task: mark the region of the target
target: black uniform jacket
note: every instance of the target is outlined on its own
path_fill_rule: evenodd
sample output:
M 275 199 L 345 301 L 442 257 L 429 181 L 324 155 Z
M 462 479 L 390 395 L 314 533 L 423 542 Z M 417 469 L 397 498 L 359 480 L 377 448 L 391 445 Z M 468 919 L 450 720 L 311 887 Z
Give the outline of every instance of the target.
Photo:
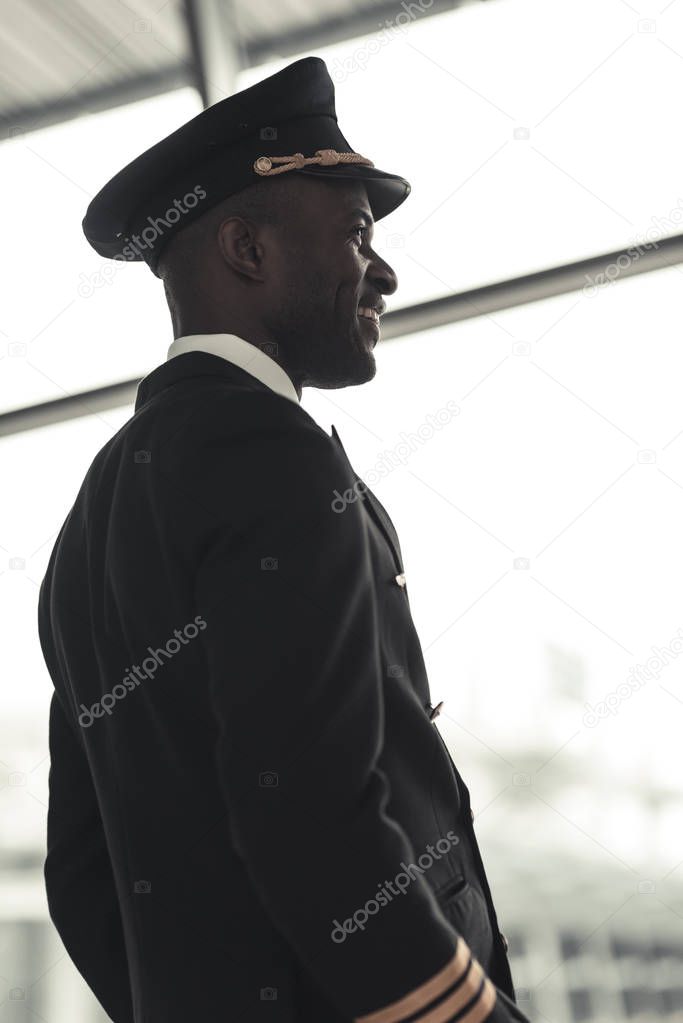
M 45 877 L 50 915 L 73 961 L 114 1023 L 430 1023 L 526 1020 L 516 1006 L 506 954 L 473 830 L 469 794 L 434 723 L 425 666 L 411 615 L 398 537 L 384 508 L 355 475 L 334 428 L 330 437 L 302 408 L 219 356 L 193 351 L 156 367 L 139 385 L 134 414 L 96 455 L 56 541 L 40 591 L 38 635 L 55 690 L 50 708 L 50 785 Z

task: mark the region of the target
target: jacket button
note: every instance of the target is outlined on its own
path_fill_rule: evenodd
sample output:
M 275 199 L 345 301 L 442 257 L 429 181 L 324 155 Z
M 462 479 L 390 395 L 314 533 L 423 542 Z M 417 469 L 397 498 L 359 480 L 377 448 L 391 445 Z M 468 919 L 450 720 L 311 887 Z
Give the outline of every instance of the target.
M 429 716 L 430 720 L 434 720 L 439 714 L 443 705 L 443 700 L 439 704 L 432 708 L 431 708 Z
M 507 939 L 505 935 L 501 933 L 500 935 L 500 939 L 503 947 L 506 952 L 508 951 L 508 947 L 509 947 Z
M 404 573 L 402 573 L 395 576 L 395 581 L 400 588 L 405 588 L 406 584 L 406 577 Z

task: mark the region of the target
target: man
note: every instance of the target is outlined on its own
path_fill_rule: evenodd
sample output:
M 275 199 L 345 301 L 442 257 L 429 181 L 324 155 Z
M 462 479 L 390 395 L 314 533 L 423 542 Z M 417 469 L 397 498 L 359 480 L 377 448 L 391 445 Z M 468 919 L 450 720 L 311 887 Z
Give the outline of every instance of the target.
M 336 123 L 333 86 L 323 61 L 312 56 L 210 108 L 124 168 L 92 201 L 83 224 L 87 239 L 102 256 L 145 261 L 164 283 L 176 336 L 166 361 L 140 382 L 133 416 L 95 457 L 53 550 L 40 595 L 39 636 L 55 689 L 50 712 L 50 799 L 45 877 L 50 913 L 72 959 L 114 1023 L 258 1023 L 474 1023 L 519 1020 L 506 954 L 472 826 L 468 791 L 440 738 L 410 608 L 399 542 L 387 512 L 353 472 L 335 429 L 330 438 L 299 405 L 303 386 L 338 388 L 372 379 L 379 315 L 398 284 L 393 269 L 372 249 L 372 226 L 407 197 L 410 185 L 353 152 Z

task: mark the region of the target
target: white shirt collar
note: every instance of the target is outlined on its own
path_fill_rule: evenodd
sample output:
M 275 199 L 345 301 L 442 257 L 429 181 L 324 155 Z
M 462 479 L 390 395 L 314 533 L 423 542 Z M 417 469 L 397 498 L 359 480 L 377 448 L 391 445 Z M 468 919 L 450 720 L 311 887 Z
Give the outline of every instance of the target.
M 166 361 L 178 355 L 194 351 L 202 351 L 219 356 L 240 367 L 275 392 L 299 404 L 300 400 L 291 379 L 277 362 L 259 348 L 236 335 L 225 333 L 188 335 L 178 338 L 169 346 Z

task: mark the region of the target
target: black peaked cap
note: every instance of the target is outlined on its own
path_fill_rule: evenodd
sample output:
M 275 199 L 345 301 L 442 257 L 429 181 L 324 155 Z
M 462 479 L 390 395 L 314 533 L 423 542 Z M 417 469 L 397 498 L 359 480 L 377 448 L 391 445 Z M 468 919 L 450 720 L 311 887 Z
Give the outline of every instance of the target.
M 411 186 L 404 178 L 375 168 L 370 159 L 354 152 L 337 124 L 334 84 L 322 59 L 312 56 L 296 61 L 275 74 L 211 106 L 133 160 L 106 184 L 89 204 L 82 226 L 87 240 L 100 256 L 126 261 L 145 261 L 155 273 L 162 248 L 175 234 L 219 202 L 261 180 L 290 173 L 363 180 L 375 222 L 394 210 L 408 196 Z

